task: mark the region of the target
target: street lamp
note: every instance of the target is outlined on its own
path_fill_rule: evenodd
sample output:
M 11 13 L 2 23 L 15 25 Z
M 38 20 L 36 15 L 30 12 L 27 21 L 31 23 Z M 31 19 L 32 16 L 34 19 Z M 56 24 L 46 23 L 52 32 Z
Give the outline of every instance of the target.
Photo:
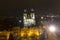
M 49 28 L 49 29 L 51 32 L 55 32 L 56 30 L 55 26 L 53 25 L 52 24 Z

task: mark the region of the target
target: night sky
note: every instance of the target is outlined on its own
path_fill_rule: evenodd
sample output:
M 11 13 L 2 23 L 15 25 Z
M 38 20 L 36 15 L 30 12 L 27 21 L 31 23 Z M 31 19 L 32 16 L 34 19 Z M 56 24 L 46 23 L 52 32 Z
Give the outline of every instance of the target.
M 36 9 L 36 13 L 38 13 L 38 16 L 40 16 L 40 15 L 45 15 L 45 14 L 57 14 L 57 13 L 60 14 L 60 0 L 0 0 L 0 18 L 2 16 L 2 20 L 5 16 L 19 16 L 19 15 L 21 16 L 20 14 L 22 14 L 22 11 L 23 9 L 29 9 L 29 8 L 33 8 Z M 60 23 L 59 21 L 58 22 Z M 6 25 L 6 22 L 5 22 Z M 59 20 L 60 20 L 60 19 Z M 10 24 L 9 25 L 10 25 Z M 4 26 L 5 27 L 5 26 Z
M 33 8 L 41 10 L 41 9 L 46 10 L 48 10 L 56 12 L 57 10 L 57 13 L 60 9 L 60 1 L 58 0 L 0 0 L 0 15 L 2 16 L 6 15 L 4 16 L 9 15 L 14 15 L 15 14 L 16 16 L 17 12 L 15 12 L 19 9 L 29 8 Z

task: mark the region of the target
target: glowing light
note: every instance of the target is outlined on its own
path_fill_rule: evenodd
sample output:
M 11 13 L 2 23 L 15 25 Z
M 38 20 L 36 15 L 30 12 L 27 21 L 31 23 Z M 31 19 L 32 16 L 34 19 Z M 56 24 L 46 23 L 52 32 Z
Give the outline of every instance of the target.
M 39 32 L 36 32 L 36 35 L 39 36 Z
M 20 24 L 22 21 L 23 20 L 19 20 Z
M 21 32 L 21 36 L 23 37 L 25 33 L 23 32 Z
M 41 17 L 41 19 L 44 19 L 44 17 Z
M 49 29 L 51 32 L 55 32 L 56 30 L 55 26 L 51 25 L 49 28 Z
M 28 36 L 32 36 L 33 32 L 31 31 L 29 31 Z
M 36 17 L 33 16 L 32 18 L 34 19 Z
M 26 19 L 26 17 L 23 18 Z

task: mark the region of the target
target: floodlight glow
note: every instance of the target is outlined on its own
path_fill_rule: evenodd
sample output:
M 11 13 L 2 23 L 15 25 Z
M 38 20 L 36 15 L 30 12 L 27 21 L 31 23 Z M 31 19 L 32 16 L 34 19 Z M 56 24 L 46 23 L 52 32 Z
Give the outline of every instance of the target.
M 51 25 L 49 28 L 49 29 L 51 32 L 55 32 L 56 30 L 55 26 Z

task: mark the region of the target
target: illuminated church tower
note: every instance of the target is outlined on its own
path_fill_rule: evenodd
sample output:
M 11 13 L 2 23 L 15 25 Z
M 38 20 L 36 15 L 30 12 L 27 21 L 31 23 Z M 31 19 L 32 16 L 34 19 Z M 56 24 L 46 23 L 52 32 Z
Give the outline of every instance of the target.
M 25 27 L 30 26 L 34 26 L 35 24 L 35 13 L 33 12 L 25 12 L 28 10 L 24 10 L 23 17 L 23 22 L 24 26 L 27 26 Z M 32 8 L 31 11 L 34 11 Z

